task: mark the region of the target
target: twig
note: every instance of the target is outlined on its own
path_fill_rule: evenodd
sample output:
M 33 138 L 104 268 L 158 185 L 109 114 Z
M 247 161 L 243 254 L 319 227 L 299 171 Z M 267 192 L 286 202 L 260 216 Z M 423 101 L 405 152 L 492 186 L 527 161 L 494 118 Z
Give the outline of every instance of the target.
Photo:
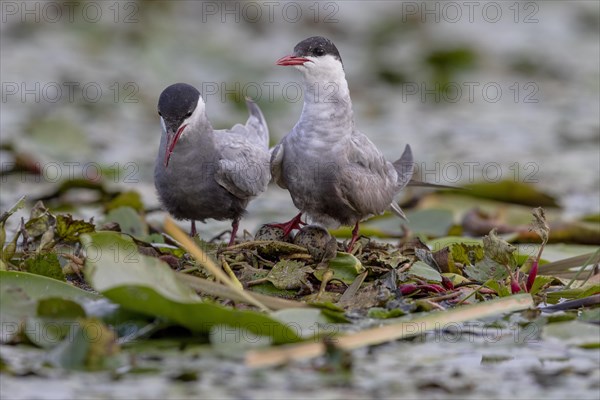
M 171 218 L 167 216 L 164 223 L 165 229 L 168 233 L 181 243 L 184 248 L 195 258 L 197 262 L 204 266 L 208 270 L 219 280 L 224 284 L 228 286 L 236 292 L 249 303 L 258 307 L 264 311 L 270 311 L 267 307 L 247 292 L 240 288 L 232 281 L 228 277 L 221 269 L 216 266 L 214 262 L 210 259 L 206 253 L 195 244 L 189 236 L 185 233 L 175 224 Z
M 498 314 L 526 309 L 534 305 L 533 300 L 530 294 L 519 294 L 490 301 L 461 307 L 441 312 L 434 312 L 422 317 L 385 326 L 369 329 L 359 332 L 337 337 L 331 339 L 338 349 L 348 351 L 367 346 L 379 344 L 421 334 L 427 331 L 442 329 L 448 324 L 483 318 Z M 246 365 L 252 367 L 262 367 L 279 365 L 286 362 L 317 357 L 323 355 L 326 350 L 325 343 L 304 343 L 293 345 L 289 345 L 263 350 L 250 351 L 246 355 Z

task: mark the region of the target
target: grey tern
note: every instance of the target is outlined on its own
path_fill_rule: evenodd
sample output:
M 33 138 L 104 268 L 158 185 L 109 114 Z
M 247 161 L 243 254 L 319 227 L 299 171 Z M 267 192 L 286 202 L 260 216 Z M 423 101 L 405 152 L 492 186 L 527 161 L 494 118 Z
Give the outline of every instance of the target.
M 334 43 L 327 38 L 316 36 L 302 41 L 295 46 L 293 54 L 278 59 L 277 66 L 295 66 L 303 75 L 304 103 L 300 118 L 293 128 L 271 152 L 271 173 L 276 183 L 289 191 L 293 201 L 300 213 L 287 223 L 273 225 L 283 228 L 286 234 L 304 224 L 301 218 L 304 213 L 315 222 L 329 227 L 342 225 L 354 227 L 347 251 L 351 250 L 359 235 L 359 223 L 368 217 L 380 214 L 389 209 L 405 219 L 404 213 L 393 199 L 411 179 L 414 167 L 411 149 L 407 144 L 401 157 L 393 162 L 389 162 L 371 141 L 355 127 L 352 105 L 341 57 Z
M 162 134 L 154 172 L 155 184 L 161 203 L 174 218 L 191 220 L 191 235 L 196 236 L 195 220 L 202 221 L 207 219 L 232 220 L 232 232 L 229 245 L 233 244 L 240 220 L 250 200 L 265 190 L 271 178 L 269 167 L 270 154 L 268 148 L 269 134 L 266 122 L 260 109 L 252 100 L 245 99 L 250 115 L 245 125 L 237 124 L 226 130 L 214 130 L 206 115 L 205 104 L 199 91 L 189 84 L 177 83 L 168 87 L 161 93 L 158 103 L 158 111 L 162 128 Z

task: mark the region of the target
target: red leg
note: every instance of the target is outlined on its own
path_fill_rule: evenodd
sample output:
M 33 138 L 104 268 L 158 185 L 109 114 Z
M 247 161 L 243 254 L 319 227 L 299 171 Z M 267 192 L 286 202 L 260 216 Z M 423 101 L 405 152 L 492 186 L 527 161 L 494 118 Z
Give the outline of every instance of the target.
M 302 225 L 307 225 L 306 223 L 301 220 L 302 214 L 303 213 L 299 213 L 293 218 L 289 221 L 284 223 L 270 224 L 267 225 L 271 227 L 276 227 L 280 228 L 284 230 L 284 236 L 288 236 L 291 231 L 295 229 L 300 229 Z
M 232 225 L 232 231 L 230 240 L 228 246 L 232 246 L 234 244 L 237 231 L 238 230 L 239 222 L 238 220 L 233 220 Z
M 195 222 L 195 220 L 192 220 L 191 223 L 191 228 L 190 235 L 191 237 L 195 237 L 197 234 Z
M 350 252 L 352 250 L 353 246 L 357 240 L 359 236 L 359 222 L 357 221 L 352 231 L 352 237 L 347 249 L 347 252 Z

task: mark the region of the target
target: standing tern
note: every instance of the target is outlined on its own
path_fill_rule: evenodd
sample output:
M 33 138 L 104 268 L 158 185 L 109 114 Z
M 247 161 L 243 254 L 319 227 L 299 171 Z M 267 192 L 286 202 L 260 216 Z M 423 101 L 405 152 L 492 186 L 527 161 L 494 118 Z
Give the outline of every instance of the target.
M 295 46 L 293 54 L 279 59 L 276 65 L 296 67 L 304 77 L 304 106 L 299 120 L 293 128 L 272 151 L 271 162 L 271 173 L 276 183 L 289 191 L 293 201 L 300 213 L 289 222 L 274 225 L 284 229 L 286 234 L 304 224 L 300 217 L 305 214 L 324 226 L 355 225 L 347 251 L 351 250 L 359 235 L 359 222 L 390 209 L 404 219 L 404 214 L 393 198 L 410 180 L 413 174 L 413 159 L 410 146 L 406 145 L 402 156 L 394 162 L 389 162 L 369 139 L 355 127 L 351 100 L 341 58 L 336 46 L 327 38 L 316 36 L 302 41 Z
M 166 88 L 160 95 L 158 108 L 162 129 L 162 135 L 154 172 L 155 184 L 161 203 L 174 218 L 191 220 L 191 235 L 196 236 L 195 221 L 209 219 L 232 220 L 232 232 L 229 245 L 233 245 L 240 220 L 250 200 L 264 191 L 270 180 L 269 162 L 270 158 L 268 147 L 269 135 L 267 125 L 261 110 L 252 100 L 245 99 L 250 115 L 245 125 L 237 124 L 226 130 L 214 130 L 205 114 L 205 104 L 199 91 L 192 86 L 184 83 L 176 83 Z

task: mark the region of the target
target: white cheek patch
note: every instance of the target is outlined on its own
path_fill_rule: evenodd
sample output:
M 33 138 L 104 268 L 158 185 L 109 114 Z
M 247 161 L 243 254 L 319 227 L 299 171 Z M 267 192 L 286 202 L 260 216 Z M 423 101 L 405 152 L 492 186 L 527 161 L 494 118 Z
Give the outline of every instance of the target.
M 162 116 L 160 117 L 160 121 L 163 132 L 167 132 L 165 131 L 167 130 L 166 125 Z

